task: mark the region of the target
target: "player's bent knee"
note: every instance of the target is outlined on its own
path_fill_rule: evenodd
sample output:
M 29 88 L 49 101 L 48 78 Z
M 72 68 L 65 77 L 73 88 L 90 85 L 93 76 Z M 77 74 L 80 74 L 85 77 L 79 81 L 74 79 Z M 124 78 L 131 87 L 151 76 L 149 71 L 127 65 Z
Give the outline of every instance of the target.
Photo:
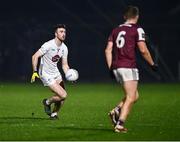
M 65 92 L 58 95 L 62 98 L 60 99 L 66 99 L 67 97 L 67 93 Z
M 65 98 L 60 98 L 59 96 L 59 101 L 56 101 L 56 105 L 62 104 L 60 103 L 63 101 L 65 101 Z

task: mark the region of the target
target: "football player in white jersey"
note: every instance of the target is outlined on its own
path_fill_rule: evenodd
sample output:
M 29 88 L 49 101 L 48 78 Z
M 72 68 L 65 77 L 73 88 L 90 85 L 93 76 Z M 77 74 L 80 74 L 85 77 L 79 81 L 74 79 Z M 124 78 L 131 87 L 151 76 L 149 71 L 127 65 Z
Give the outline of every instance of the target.
M 55 119 L 59 118 L 58 117 L 58 113 L 65 100 L 67 96 L 67 93 L 64 87 L 64 85 L 61 74 L 58 69 L 57 64 L 60 59 L 61 59 L 62 64 L 62 68 L 65 74 L 69 68 L 68 61 L 68 49 L 64 42 L 66 35 L 66 28 L 64 24 L 58 24 L 55 28 L 55 38 L 49 41 L 44 43 L 41 47 L 32 57 L 32 62 L 33 74 L 31 79 L 31 83 L 35 81 L 35 78 L 40 78 L 44 85 L 44 86 L 48 86 L 50 89 L 54 94 L 52 97 L 43 100 L 44 109 L 46 114 L 50 116 L 50 118 Z M 41 59 L 39 68 L 39 72 L 38 73 L 37 66 L 39 57 Z M 54 107 L 52 111 L 51 109 L 51 104 L 53 104 L 54 102 Z

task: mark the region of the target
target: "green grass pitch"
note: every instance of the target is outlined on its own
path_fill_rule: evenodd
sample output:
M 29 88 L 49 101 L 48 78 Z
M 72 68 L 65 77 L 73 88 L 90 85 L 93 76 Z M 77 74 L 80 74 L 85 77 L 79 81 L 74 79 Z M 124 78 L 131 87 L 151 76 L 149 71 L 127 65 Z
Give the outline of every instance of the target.
M 107 114 L 118 102 L 123 95 L 122 91 L 119 85 L 112 83 L 107 84 L 99 83 L 87 83 L 67 84 L 66 86 L 68 94 L 68 97 L 60 113 L 60 120 L 51 120 L 45 115 L 41 101 L 52 94 L 48 89 L 37 83 L 33 84 L 4 83 L 0 83 L 0 140 L 55 140 L 93 140 L 101 140 L 106 141 L 121 140 L 125 141 L 130 140 L 165 140 L 167 141 L 180 140 L 180 84 L 140 84 L 139 89 L 140 97 L 138 102 L 134 106 L 125 125 L 128 129 L 128 133 L 124 134 L 120 133 L 114 133 L 109 119 Z

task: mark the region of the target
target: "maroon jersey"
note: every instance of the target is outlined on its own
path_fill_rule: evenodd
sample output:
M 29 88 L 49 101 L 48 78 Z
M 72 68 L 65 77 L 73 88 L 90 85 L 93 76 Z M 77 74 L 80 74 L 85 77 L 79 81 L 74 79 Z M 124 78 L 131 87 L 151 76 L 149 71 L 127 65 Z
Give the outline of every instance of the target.
M 145 34 L 143 29 L 141 28 L 136 24 L 123 24 L 113 30 L 108 39 L 108 41 L 112 41 L 113 43 L 112 62 L 112 67 L 113 69 L 120 68 L 136 68 L 136 62 L 135 49 L 137 45 L 137 42 L 141 41 L 145 41 Z

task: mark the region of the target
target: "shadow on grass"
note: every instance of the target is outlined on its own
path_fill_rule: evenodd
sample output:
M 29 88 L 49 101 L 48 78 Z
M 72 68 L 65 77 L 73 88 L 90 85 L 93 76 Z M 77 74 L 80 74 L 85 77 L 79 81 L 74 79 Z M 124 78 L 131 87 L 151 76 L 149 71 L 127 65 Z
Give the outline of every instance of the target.
M 31 120 L 29 121 L 35 120 L 36 121 L 49 120 L 49 118 L 45 118 L 35 117 L 31 116 L 33 117 L 21 117 L 13 116 L 15 117 L 11 116 L 13 117 L 0 117 L 0 124 L 6 123 L 9 124 L 20 122 L 26 121 Z
M 48 121 L 46 120 L 53 121 L 57 121 L 55 120 L 50 120 L 49 118 L 33 117 L 34 116 L 30 117 L 21 117 L 13 116 L 15 117 L 11 116 L 13 117 L 0 117 L 0 124 L 12 124 L 25 123 L 29 120 L 31 123 L 34 119 L 34 121 Z M 66 125 L 62 126 L 56 127 L 53 126 L 49 126 L 52 128 L 53 127 L 56 129 L 62 131 L 66 130 L 75 131 L 94 131 L 98 132 L 96 131 L 111 132 L 112 130 L 113 129 L 101 127 L 97 126 L 96 128 L 96 125 L 93 129 L 93 127 L 78 127 L 78 125 L 76 126 L 64 126 Z
M 113 130 L 109 128 L 99 128 L 101 127 L 91 128 L 87 127 L 86 129 L 86 127 L 82 128 L 83 127 L 69 126 L 61 126 L 63 127 L 58 127 L 55 129 L 62 130 L 69 130 L 82 131 L 100 131 L 109 132 L 113 132 Z

